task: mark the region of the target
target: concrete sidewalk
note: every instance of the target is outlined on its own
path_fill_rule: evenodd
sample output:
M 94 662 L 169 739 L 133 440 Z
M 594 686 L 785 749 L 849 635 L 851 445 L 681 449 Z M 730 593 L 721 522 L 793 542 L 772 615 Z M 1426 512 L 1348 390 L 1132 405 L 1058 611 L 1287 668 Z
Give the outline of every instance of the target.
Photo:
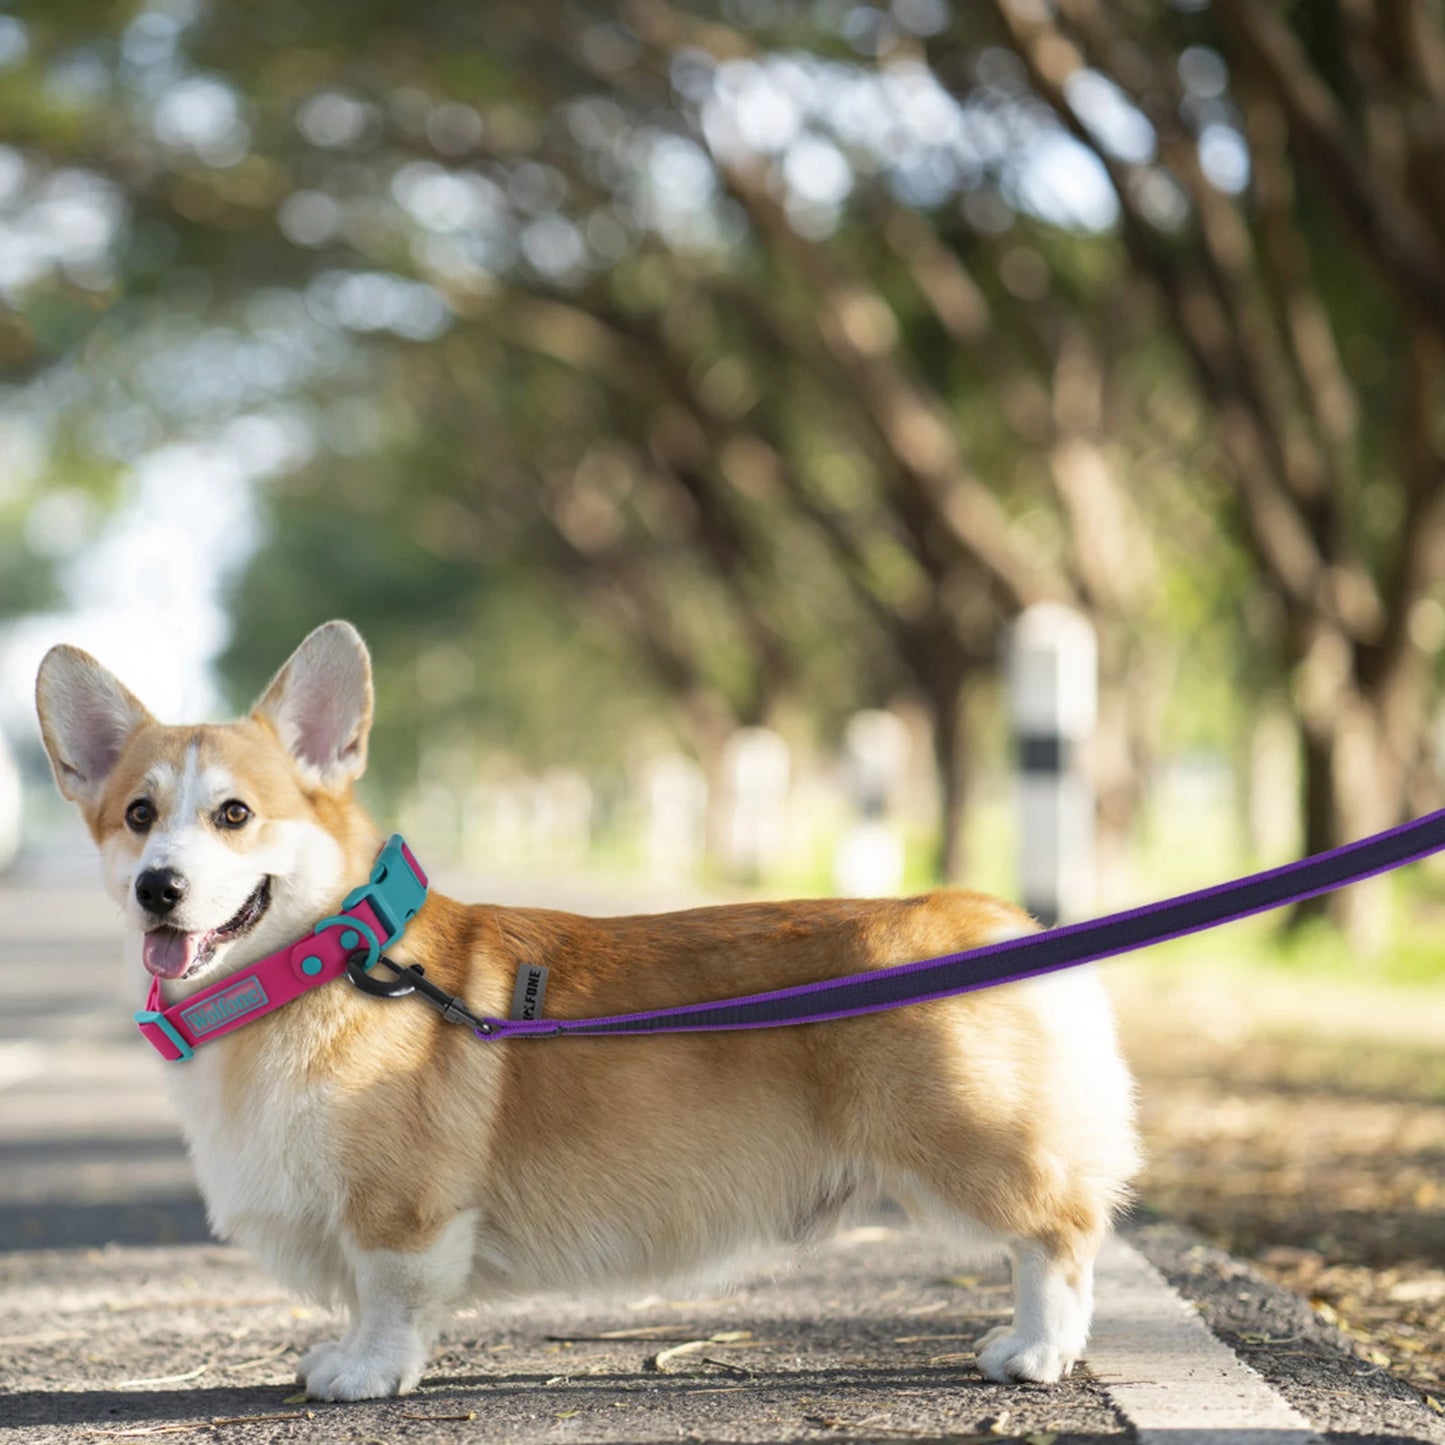
M 205 1432 L 228 1441 L 526 1441 L 1023 1440 L 1033 1445 L 1089 1440 L 1302 1445 L 1319 1440 L 1445 1442 L 1445 1431 L 1408 1388 L 1347 1352 L 1304 1304 L 1263 1284 L 1231 1260 L 1160 1224 L 1133 1231 L 1100 1274 L 1100 1322 L 1087 1367 L 1057 1387 L 991 1385 L 973 1370 L 972 1340 L 1005 1316 L 1010 1292 L 1002 1272 L 954 1273 L 945 1248 L 890 1221 L 853 1226 L 800 1262 L 780 1256 L 758 1263 L 735 1290 L 674 1298 L 650 1295 L 599 1305 L 552 1299 L 458 1311 L 419 1390 L 406 1399 L 335 1406 L 303 1400 L 291 1378 L 298 1354 L 335 1331 L 335 1319 L 291 1300 L 227 1246 L 190 1245 L 21 1252 L 0 1256 L 0 1438 L 39 1445 Z M 1195 1308 L 1187 1309 L 1134 1252 L 1152 1257 Z
M 1445 1442 L 1445 1424 L 1408 1388 L 1361 1360 L 1300 1301 L 1264 1284 L 1236 1262 L 1162 1222 L 1134 1228 L 1106 1261 L 1099 1280 L 1100 1322 L 1088 1367 L 1058 1387 L 996 1387 L 972 1369 L 972 1340 L 1003 1317 L 1010 1293 L 1003 1272 L 970 1270 L 943 1242 L 916 1235 L 891 1214 L 858 1221 L 800 1261 L 780 1255 L 750 1266 L 737 1289 L 587 1303 L 542 1299 L 460 1311 L 418 1393 L 401 1401 L 335 1406 L 297 1400 L 291 1365 L 304 1348 L 335 1333 L 335 1321 L 280 1292 L 237 1251 L 212 1243 L 160 1085 L 159 1065 L 134 1039 L 129 988 L 117 958 L 114 914 L 96 886 L 34 879 L 0 888 L 0 1251 L 0 1410 L 0 1440 L 52 1442 L 198 1434 L 235 1442 L 472 1439 L 487 1441 L 1026 1439 L 1034 1445 L 1114 1436 L 1159 1445 L 1175 1441 L 1306 1442 L 1317 1438 Z M 596 893 L 576 900 L 581 908 L 629 907 L 628 900 Z

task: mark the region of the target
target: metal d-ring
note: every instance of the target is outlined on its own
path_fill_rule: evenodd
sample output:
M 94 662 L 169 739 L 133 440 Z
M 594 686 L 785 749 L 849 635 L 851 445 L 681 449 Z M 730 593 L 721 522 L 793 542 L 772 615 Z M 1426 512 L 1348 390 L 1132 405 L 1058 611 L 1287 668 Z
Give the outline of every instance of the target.
M 400 998 L 415 992 L 414 976 L 412 970 L 396 963 L 383 954 L 376 959 L 376 964 L 383 964 L 394 971 L 397 977 L 385 982 L 366 970 L 370 954 L 369 949 L 356 949 L 350 954 L 346 966 L 346 973 L 351 983 L 366 994 L 381 998 Z

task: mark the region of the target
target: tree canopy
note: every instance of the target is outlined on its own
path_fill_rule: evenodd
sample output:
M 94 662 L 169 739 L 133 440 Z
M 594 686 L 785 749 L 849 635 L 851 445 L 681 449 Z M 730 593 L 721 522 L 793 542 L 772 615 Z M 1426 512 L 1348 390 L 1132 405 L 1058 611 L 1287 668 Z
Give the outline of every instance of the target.
M 1126 824 L 1162 741 L 1220 744 L 1271 696 L 1293 709 L 1302 742 L 1306 842 L 1323 847 L 1387 822 L 1436 793 L 1432 726 L 1445 554 L 1445 177 L 1437 119 L 1445 102 L 1445 33 L 1437 0 L 1368 0 L 1343 7 L 1233 0 L 823 3 L 378 3 L 52 3 L 17 7 L 0 30 L 0 190 L 12 243 L 0 290 L 0 357 L 12 368 L 5 406 L 48 440 L 52 476 L 114 475 L 169 438 L 218 435 L 267 486 L 272 529 L 239 585 L 229 674 L 248 693 L 274 661 L 273 630 L 338 610 L 399 639 L 423 709 L 490 715 L 523 752 L 595 741 L 597 710 L 679 732 L 705 754 L 731 726 L 791 711 L 828 733 L 848 710 L 908 691 L 928 706 L 945 790 L 942 866 L 953 869 L 967 753 L 960 700 L 997 670 L 1002 623 L 1029 602 L 1053 597 L 1087 610 L 1100 630 L 1105 724 L 1096 763 L 1106 821 Z M 416 713 L 399 715 L 384 755 L 405 771 Z

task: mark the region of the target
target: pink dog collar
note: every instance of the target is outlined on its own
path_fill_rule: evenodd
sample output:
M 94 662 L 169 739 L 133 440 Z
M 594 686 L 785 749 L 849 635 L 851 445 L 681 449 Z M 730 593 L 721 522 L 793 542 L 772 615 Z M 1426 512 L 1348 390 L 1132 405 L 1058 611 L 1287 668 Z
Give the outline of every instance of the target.
M 168 1062 L 192 1058 L 195 1048 L 244 1026 L 345 973 L 350 961 L 363 951 L 367 955 L 362 967 L 369 971 L 381 956 L 382 950 L 400 937 L 425 900 L 428 878 L 399 834 L 392 836 L 380 851 L 369 881 L 346 896 L 340 913 L 321 920 L 309 935 L 176 1004 L 162 1007 L 159 978 L 152 981 L 145 1007 L 133 1016 L 142 1034 Z

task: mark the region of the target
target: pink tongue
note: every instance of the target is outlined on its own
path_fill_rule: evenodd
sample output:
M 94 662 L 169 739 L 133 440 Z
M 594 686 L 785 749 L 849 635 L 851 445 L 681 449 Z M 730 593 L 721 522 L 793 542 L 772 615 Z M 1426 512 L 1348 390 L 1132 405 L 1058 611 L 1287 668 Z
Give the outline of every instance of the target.
M 145 933 L 143 943 L 143 965 L 150 973 L 160 978 L 173 979 L 180 977 L 196 960 L 202 935 L 164 928 Z

